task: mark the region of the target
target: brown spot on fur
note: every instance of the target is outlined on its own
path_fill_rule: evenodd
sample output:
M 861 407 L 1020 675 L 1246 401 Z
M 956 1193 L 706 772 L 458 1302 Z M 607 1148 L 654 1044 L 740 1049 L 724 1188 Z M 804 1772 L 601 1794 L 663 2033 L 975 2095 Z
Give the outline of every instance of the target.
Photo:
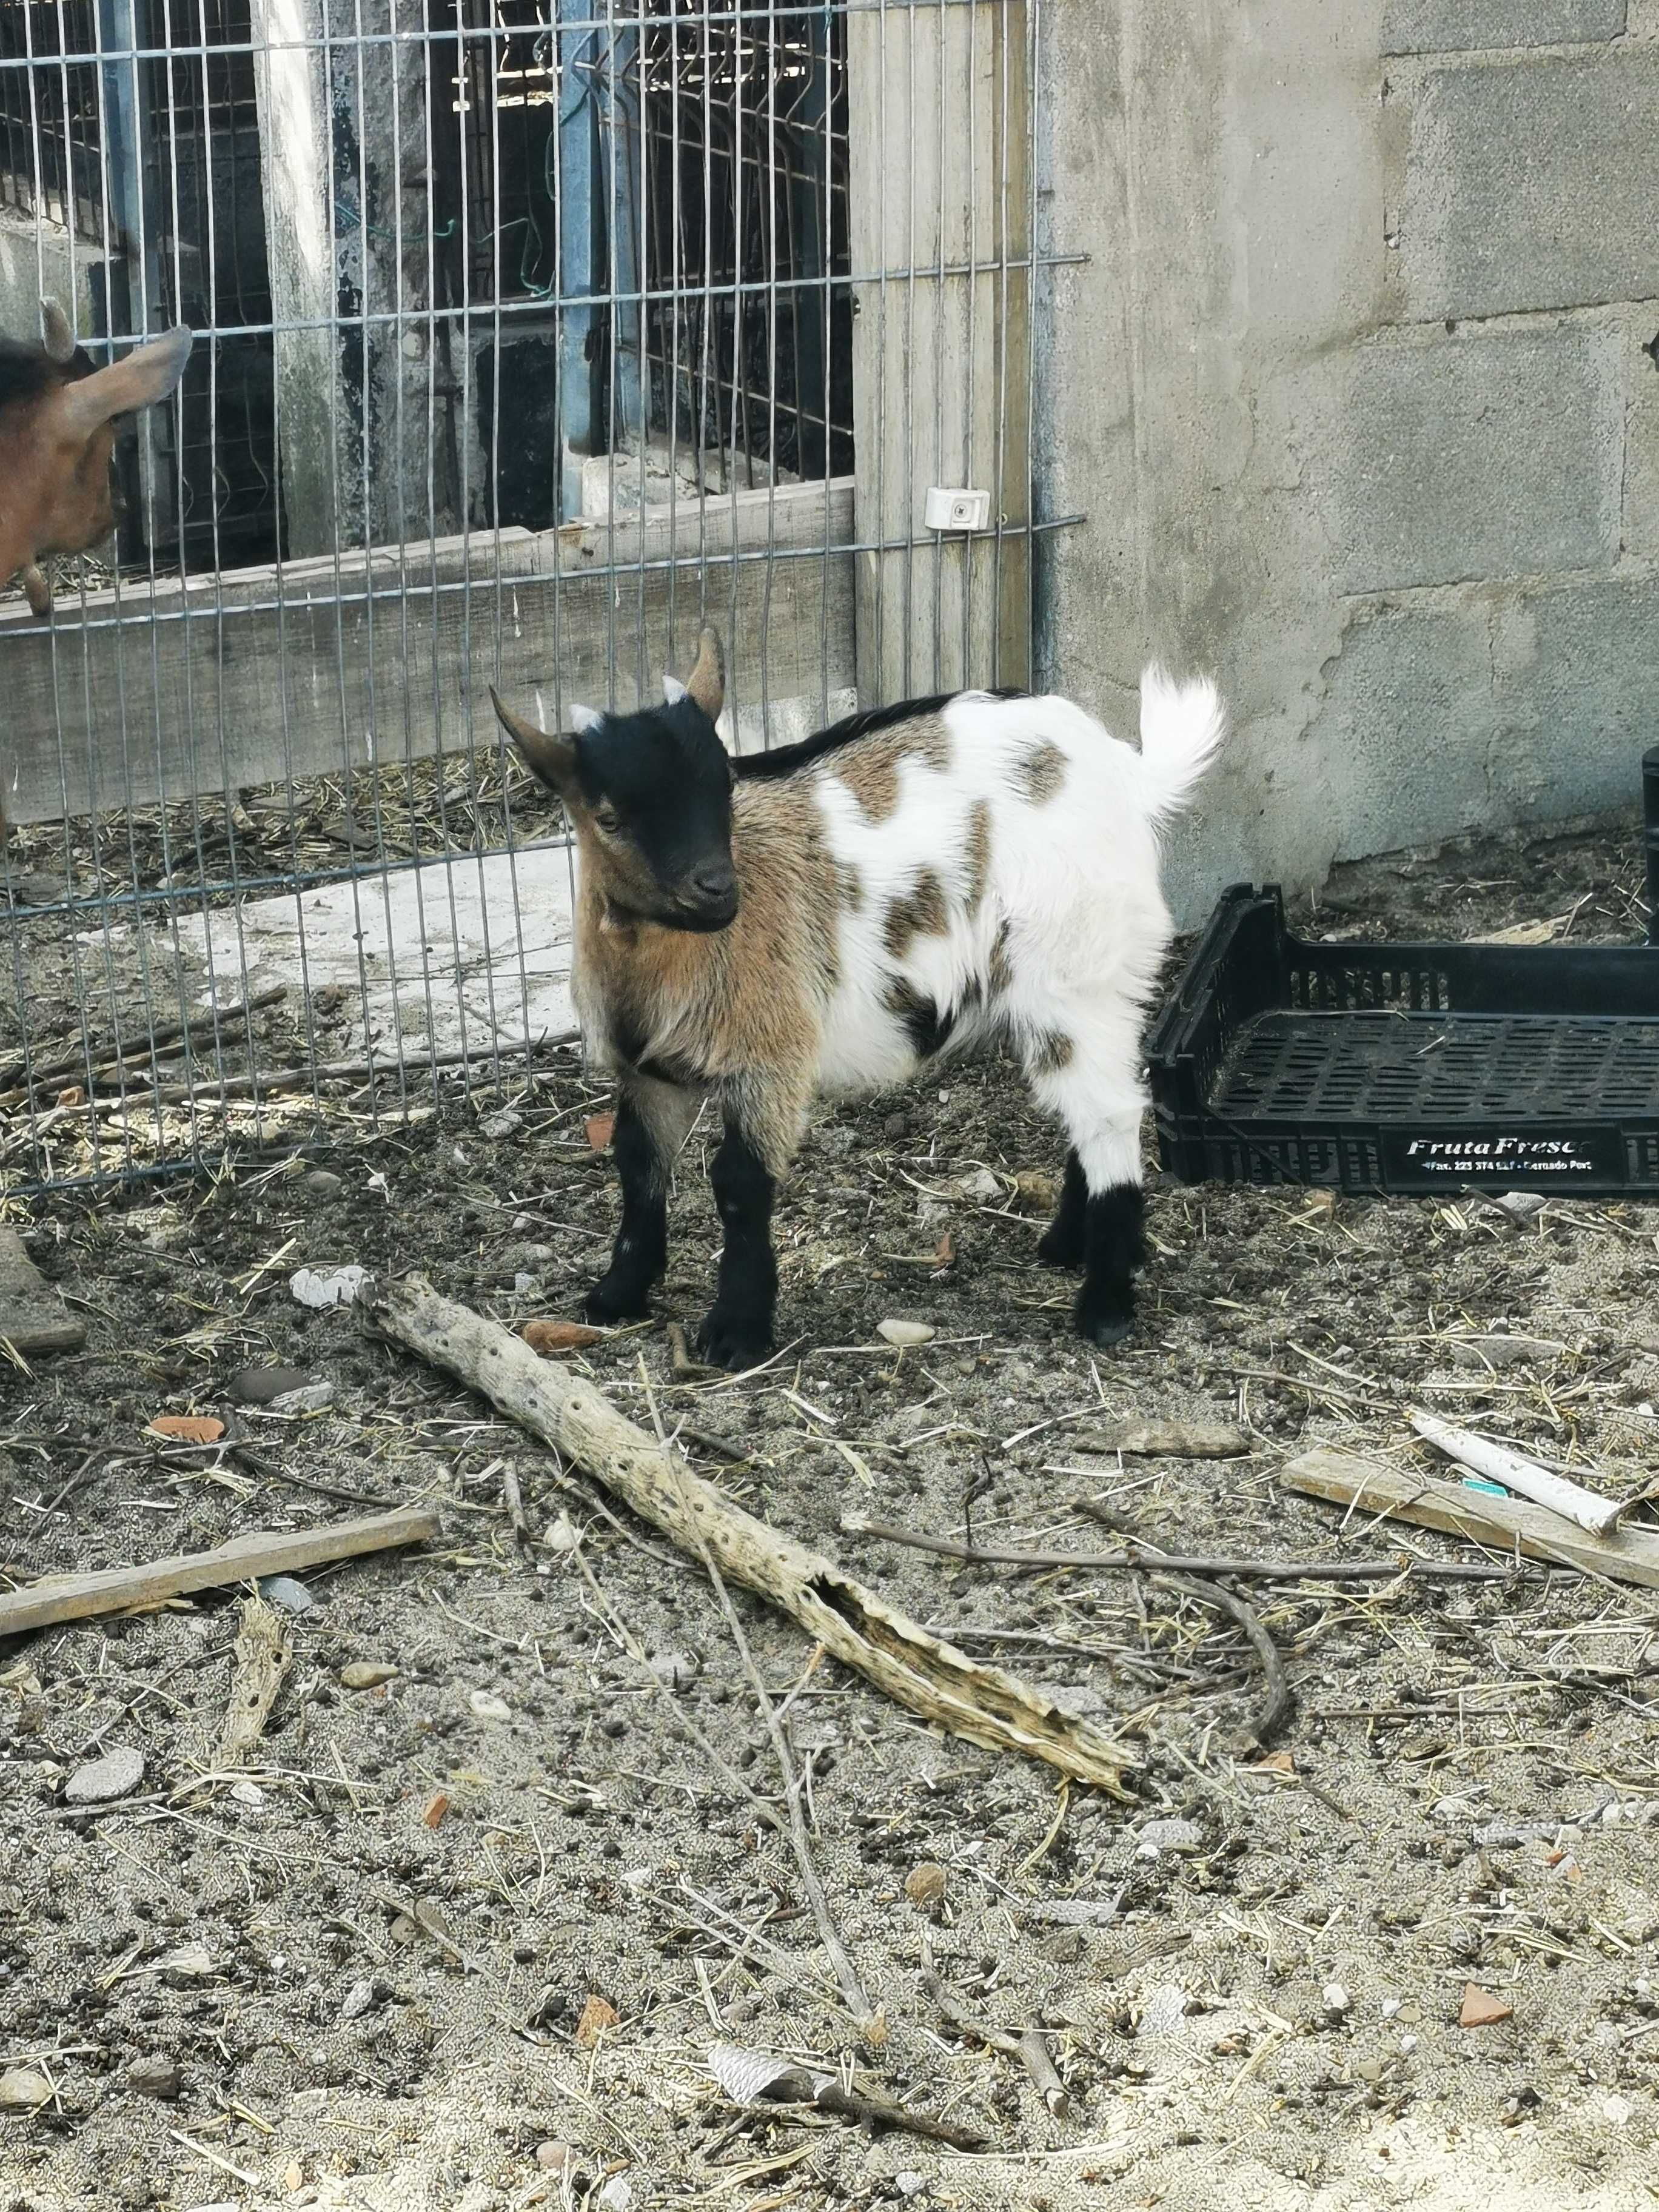
M 1073 1056 L 1074 1042 L 1070 1036 L 1060 1031 L 1047 1031 L 1036 1037 L 1028 1047 L 1025 1056 L 1028 1072 L 1034 1076 L 1058 1073 L 1069 1065 Z
M 944 773 L 950 765 L 950 744 L 944 723 L 937 714 L 928 714 L 854 741 L 824 758 L 822 769 L 836 776 L 850 790 L 868 821 L 878 823 L 890 817 L 897 805 L 900 768 L 907 758 L 916 757 L 934 771 Z
M 862 879 L 857 869 L 849 863 L 842 862 L 837 865 L 836 876 L 839 902 L 845 910 L 854 913 L 861 910 L 864 900 L 864 888 Z
M 1066 756 L 1059 747 L 1047 741 L 1031 749 L 1015 764 L 1015 779 L 1022 796 L 1033 805 L 1042 805 L 1054 799 L 1065 782 L 1067 764 Z
M 975 914 L 988 884 L 992 841 L 992 816 L 989 802 L 982 797 L 975 802 L 969 817 L 966 851 L 967 875 L 964 895 L 969 915 Z
M 911 891 L 890 904 L 884 923 L 884 942 L 889 953 L 895 958 L 902 957 L 917 934 L 943 934 L 948 927 L 948 910 L 943 884 L 933 870 L 923 870 Z
M 1003 922 L 992 945 L 988 964 L 988 972 L 993 996 L 1001 996 L 1011 988 L 1014 979 L 1007 949 L 1009 934 L 1007 923 Z

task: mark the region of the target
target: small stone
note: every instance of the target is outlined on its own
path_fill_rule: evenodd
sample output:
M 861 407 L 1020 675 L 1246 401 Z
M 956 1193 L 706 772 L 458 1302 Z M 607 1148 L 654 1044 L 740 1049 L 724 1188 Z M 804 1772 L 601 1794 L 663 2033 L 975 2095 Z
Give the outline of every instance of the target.
M 1506 2001 L 1471 1983 L 1466 1983 L 1457 2024 L 1466 2028 L 1499 2023 L 1512 2017 L 1513 2007 Z
M 628 2212 L 634 2200 L 634 2191 L 631 2185 L 620 2174 L 609 2179 L 598 2191 L 594 2202 L 605 2212 Z
M 580 1547 L 580 1538 L 566 1511 L 562 1510 L 545 1529 L 542 1540 L 547 1549 L 556 1553 L 568 1554 L 575 1551 Z
M 1326 1984 L 1322 1992 L 1322 2001 L 1327 2013 L 1339 2016 L 1345 2015 L 1350 2008 L 1351 1999 L 1347 1990 L 1339 1983 L 1333 1981 Z
M 148 1425 L 146 1433 L 185 1443 L 206 1444 L 218 1442 L 224 1436 L 224 1424 L 216 1417 L 188 1414 L 163 1414 L 155 1417 Z
M 1534 1220 L 1547 1202 L 1544 1195 L 1514 1190 L 1494 1200 L 1493 1204 L 1518 1225 L 1523 1225 Z
M 370 2009 L 375 2000 L 374 1984 L 368 1978 L 360 1978 L 353 1983 L 343 2001 L 339 2016 L 342 2023 L 349 2022 L 360 2017 Z
M 1401 2010 L 1401 2001 L 1396 1998 L 1388 1998 L 1382 2000 L 1379 2009 L 1381 2017 L 1385 2021 L 1395 2018 Z
M 1003 1185 L 1000 1178 L 988 1169 L 981 1168 L 960 1179 L 958 1186 L 963 1199 L 975 1204 L 1000 1205 L 1003 1196 Z
M 884 1319 L 878 1324 L 878 1334 L 888 1343 L 900 1348 L 916 1346 L 933 1341 L 936 1333 L 932 1324 L 901 1319 Z
M 1187 2000 L 1185 1992 L 1176 1984 L 1164 1984 L 1153 1990 L 1140 2008 L 1137 2033 L 1146 2035 L 1170 2034 L 1179 2029 L 1185 2017 Z
M 291 1615 L 297 1616 L 312 1610 L 315 1601 L 307 1586 L 294 1577 L 285 1575 L 276 1575 L 260 1578 L 257 1584 L 259 1594 L 271 1606 Z
M 362 1265 L 351 1264 L 323 1273 L 306 1267 L 296 1271 L 290 1279 L 290 1292 L 296 1302 L 313 1310 L 325 1310 L 355 1303 L 368 1274 Z
M 534 2154 L 536 2165 L 544 2171 L 556 2174 L 562 2174 L 569 2169 L 574 2160 L 572 2147 L 564 2142 L 548 2140 L 538 2144 Z
M 483 1690 L 475 1690 L 469 1694 L 468 1705 L 474 1716 L 481 1720 L 494 1723 L 502 1723 L 512 1719 L 512 1710 L 507 1701 L 495 1693 Z
M 1635 2108 L 1629 2100 L 1614 2093 L 1605 2097 L 1601 2100 L 1601 2109 L 1604 2116 L 1613 2126 L 1621 2127 L 1626 2125 L 1632 2118 Z
M 1197 1850 L 1201 1841 L 1201 1831 L 1197 1823 L 1188 1819 L 1161 1819 L 1146 1823 L 1139 1831 L 1137 1838 L 1137 1856 L 1155 1858 L 1165 1851 L 1188 1853 Z
M 481 1133 L 491 1139 L 503 1139 L 516 1133 L 524 1127 L 523 1116 L 509 1108 L 490 1115 L 480 1121 L 479 1127 Z
M 275 1400 L 307 1387 L 313 1378 L 301 1370 L 291 1366 L 277 1365 L 245 1368 L 231 1378 L 228 1387 L 229 1395 L 239 1403 L 250 1406 L 266 1406 Z
M 583 1349 L 604 1341 L 604 1332 L 589 1326 L 562 1319 L 537 1319 L 524 1323 L 520 1334 L 531 1349 L 544 1357 Z
M 328 1170 L 318 1169 L 308 1172 L 301 1180 L 301 1189 L 306 1195 L 316 1199 L 325 1199 L 337 1196 L 345 1190 L 344 1178 Z
M 231 1785 L 229 1796 L 236 1802 L 254 1810 L 263 1809 L 268 1802 L 266 1792 L 251 1780 L 245 1778 Z
M 340 1669 L 338 1678 L 342 1686 L 354 1690 L 370 1690 L 396 1679 L 399 1670 L 393 1664 L 368 1661 L 349 1662 Z
M 910 2198 L 925 2192 L 930 2185 L 927 2176 L 919 2172 L 907 2169 L 896 2172 L 893 2178 L 893 2185 L 902 2197 Z
M 928 1909 L 942 1901 L 947 1889 L 947 1874 L 943 1866 L 933 1862 L 923 1862 L 915 1866 L 905 1878 L 903 1887 L 907 1899 L 919 1909 Z
M 580 2047 L 589 2048 L 597 2043 L 605 2033 L 620 2024 L 620 2015 L 605 1998 L 596 1993 L 590 1993 L 586 2001 L 574 2031 L 574 2040 Z
M 336 1395 L 334 1383 L 327 1380 L 318 1380 L 281 1394 L 269 1401 L 266 1409 L 272 1415 L 291 1417 L 322 1412 L 333 1403 Z
M 182 2075 L 177 2062 L 170 2057 L 158 2054 L 138 2058 L 126 2069 L 126 2081 L 137 2093 L 171 2102 L 179 2095 L 182 2087 Z
M 43 2075 L 30 2067 L 11 2067 L 0 2075 L 0 2111 L 32 2112 L 48 2103 L 52 2094 L 51 2085 Z
M 694 1654 L 685 1650 L 665 1650 L 651 1656 L 648 1662 L 654 1674 L 672 1689 L 680 1689 L 688 1686 L 700 1671 L 700 1664 Z
M 1459 1796 L 1449 1796 L 1437 1800 L 1431 1809 L 1431 1817 L 1443 1825 L 1473 1825 L 1477 1817 L 1476 1809 L 1469 1801 Z
M 590 1148 L 596 1152 L 603 1152 L 610 1144 L 614 1133 L 615 1115 L 610 1113 L 602 1113 L 586 1118 L 584 1123 L 584 1132 Z
M 64 1786 L 64 1802 L 72 1805 L 89 1805 L 110 1802 L 131 1794 L 144 1778 L 145 1761 L 143 1752 L 131 1747 L 113 1749 L 97 1760 L 77 1768 Z

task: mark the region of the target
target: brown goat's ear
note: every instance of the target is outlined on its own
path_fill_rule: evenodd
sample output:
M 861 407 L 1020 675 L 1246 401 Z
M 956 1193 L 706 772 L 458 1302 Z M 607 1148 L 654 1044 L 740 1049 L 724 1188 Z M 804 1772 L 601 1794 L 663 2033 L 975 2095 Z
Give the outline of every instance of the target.
M 489 693 L 499 721 L 514 740 L 535 776 L 562 797 L 567 797 L 574 785 L 575 747 L 571 738 L 547 733 L 506 707 L 492 686 Z
M 724 703 L 725 668 L 723 650 L 719 635 L 712 627 L 705 626 L 700 633 L 698 655 L 686 682 L 686 690 L 697 706 L 713 720 L 718 720 Z
M 49 358 L 58 365 L 68 365 L 73 359 L 76 349 L 73 332 L 68 318 L 60 304 L 54 298 L 44 297 L 40 301 L 45 349 Z
M 181 327 L 162 338 L 139 348 L 121 361 L 70 386 L 60 400 L 61 418 L 70 429 L 86 436 L 117 417 L 167 399 L 178 385 L 192 344 L 192 332 Z

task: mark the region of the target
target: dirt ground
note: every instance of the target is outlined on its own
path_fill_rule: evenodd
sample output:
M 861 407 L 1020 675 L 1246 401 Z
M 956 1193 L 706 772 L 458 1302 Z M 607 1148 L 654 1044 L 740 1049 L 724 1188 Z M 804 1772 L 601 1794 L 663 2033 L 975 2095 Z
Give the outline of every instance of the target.
M 1277 1489 L 1276 1470 L 1317 1439 L 1413 1459 L 1413 1406 L 1592 1464 L 1615 1489 L 1650 1480 L 1659 1434 L 1659 1217 L 1651 1207 L 1553 1201 L 1520 1221 L 1489 1200 L 1367 1202 L 1151 1182 L 1153 1257 L 1134 1341 L 1092 1357 L 1066 1333 L 1067 1282 L 1040 1270 L 1011 1177 L 1059 1169 L 1060 1145 L 1001 1063 L 950 1067 L 923 1091 L 821 1116 L 780 1218 L 787 1352 L 753 1377 L 677 1383 L 660 1324 L 611 1337 L 580 1357 L 622 1409 L 734 1443 L 744 1463 L 690 1445 L 699 1470 L 953 1638 L 1125 1734 L 1145 1758 L 1127 1803 L 932 1733 L 743 1595 L 737 1611 L 809 1784 L 812 1849 L 831 1910 L 887 2029 L 864 2042 L 841 2004 L 791 1851 L 674 1719 L 676 1707 L 763 1799 L 781 1786 L 749 1674 L 705 1577 L 464 1391 L 289 1290 L 298 1267 L 410 1267 L 507 1323 L 574 1313 L 615 1219 L 611 1174 L 583 1127 L 605 1100 L 568 1056 L 511 1099 L 448 1092 L 435 1120 L 314 1159 L 243 1161 L 208 1181 L 9 1202 L 35 1259 L 90 1322 L 88 1350 L 0 1380 L 0 1570 L 12 1583 L 364 1511 L 347 1497 L 436 1507 L 442 1534 L 422 1550 L 308 1572 L 289 1674 L 256 1752 L 218 1764 L 240 1613 L 228 1594 L 0 1644 L 0 2073 L 30 2109 L 0 2111 L 0 2212 L 233 2205 L 493 2212 L 512 2207 L 1030 2206 L 1632 2212 L 1659 2199 L 1659 1757 L 1648 1694 L 1656 1610 L 1648 1593 L 1539 1569 L 1486 1581 L 1247 1583 L 1296 1692 L 1276 1768 L 1233 1747 L 1262 1683 L 1236 1627 L 1190 1597 L 1122 1577 L 952 1565 L 843 1532 L 848 1510 L 985 1540 L 1099 1548 L 1085 1497 L 1169 1547 L 1284 1559 L 1474 1556 L 1449 1539 L 1364 1525 Z M 1488 841 L 1341 872 L 1307 927 L 1467 936 L 1547 918 L 1582 939 L 1638 933 L 1634 837 Z M 811 2062 L 986 2144 L 975 2150 L 829 2112 L 734 2106 L 708 2071 L 715 2044 Z M 1091 1455 L 1088 1428 L 1120 1415 L 1237 1421 L 1249 1455 L 1221 1462 Z M 698 1318 L 718 1238 L 696 1138 L 681 1180 L 662 1317 Z M 948 2020 L 923 1978 L 925 1945 L 958 2009 L 1008 2037 L 1041 2026 L 1071 2102 L 1050 2112 L 1019 2060 Z M 232 1378 L 274 1362 L 333 1387 L 325 1408 L 290 1417 L 240 1404 Z M 143 1754 L 133 1794 L 89 1809 L 65 1802 L 68 1778 L 118 1747 Z M 242 1449 L 158 1447 L 143 1431 L 157 1413 L 213 1413 Z M 526 1559 L 501 1503 L 510 1464 L 538 1543 Z M 1468 1983 L 1513 2008 L 1494 2025 L 1457 2025 Z M 884 1317 L 929 1322 L 933 1341 L 896 1352 L 876 1334 Z

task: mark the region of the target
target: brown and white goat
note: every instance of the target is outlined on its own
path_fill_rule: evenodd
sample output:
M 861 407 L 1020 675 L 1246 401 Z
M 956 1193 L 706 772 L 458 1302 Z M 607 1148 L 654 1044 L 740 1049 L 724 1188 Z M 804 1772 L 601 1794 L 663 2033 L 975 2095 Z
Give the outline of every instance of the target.
M 38 617 L 51 612 L 51 591 L 40 563 L 48 557 L 83 553 L 110 534 L 121 511 L 111 471 L 118 419 L 167 398 L 179 383 L 191 343 L 191 332 L 182 327 L 100 369 L 76 348 L 67 319 L 55 301 L 42 301 L 44 344 L 0 339 L 0 586 L 21 574 L 30 607 Z
M 769 1230 L 775 1197 L 817 1091 L 865 1093 L 902 1081 L 942 1051 L 1000 1034 L 1019 1052 L 1034 1095 L 1064 1122 L 1072 1141 L 1058 1216 L 1037 1248 L 1043 1261 L 1083 1270 L 1074 1325 L 1091 1342 L 1118 1341 L 1133 1321 L 1133 1274 L 1143 1257 L 1140 1127 L 1145 1102 L 1140 1036 L 1146 1006 L 1172 933 L 1159 880 L 1158 824 L 1184 802 L 1218 744 L 1223 724 L 1214 688 L 1145 673 L 1139 754 L 1065 700 L 968 691 L 855 716 L 797 745 L 732 761 L 715 732 L 725 684 L 719 640 L 706 629 L 688 683 L 665 679 L 664 707 L 617 717 L 576 708 L 574 735 L 547 735 L 494 701 L 532 769 L 565 801 L 580 861 L 572 981 L 585 1037 L 620 1079 L 614 1140 L 623 1211 L 610 1268 L 586 1300 L 592 1318 L 639 1316 L 666 1261 L 666 1195 L 672 1164 L 704 1100 L 717 1102 L 725 1124 L 711 1178 L 726 1236 L 714 1304 L 699 1333 L 703 1357 L 729 1367 L 751 1365 L 772 1347 L 777 1279 Z

